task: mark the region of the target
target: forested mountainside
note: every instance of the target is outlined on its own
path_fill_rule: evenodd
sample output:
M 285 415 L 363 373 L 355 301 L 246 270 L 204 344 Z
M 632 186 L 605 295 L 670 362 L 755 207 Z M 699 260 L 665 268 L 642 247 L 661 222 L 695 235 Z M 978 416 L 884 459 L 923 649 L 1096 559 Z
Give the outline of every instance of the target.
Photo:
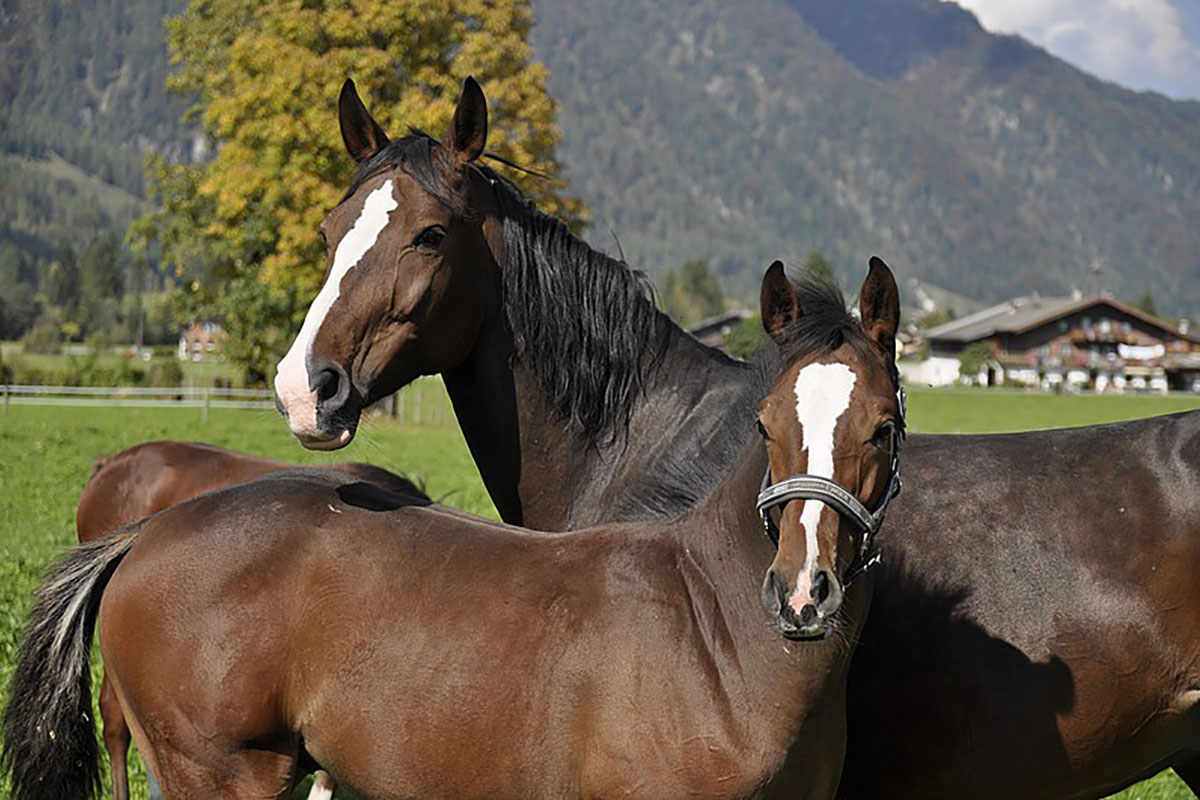
M 611 227 L 629 259 L 654 271 L 691 258 L 709 258 L 745 292 L 773 256 L 799 258 L 813 248 L 827 253 L 844 276 L 858 275 L 869 253 L 881 253 L 903 278 L 916 277 L 961 294 L 988 300 L 1029 292 L 1058 293 L 1087 284 L 1087 268 L 1098 260 L 1104 288 L 1130 298 L 1151 290 L 1162 309 L 1182 313 L 1200 309 L 1200 104 L 1135 93 L 1090 77 L 1019 38 L 989 34 L 962 8 L 935 0 L 764 0 L 750 4 L 703 0 L 692 2 L 535 0 L 539 22 L 533 42 L 552 70 L 551 90 L 562 103 L 563 155 L 576 190 L 591 205 L 596 221 L 592 239 L 611 248 Z
M 178 158 L 191 156 L 194 143 L 180 120 L 185 104 L 165 91 L 164 78 L 167 68 L 162 18 L 185 7 L 182 0 L 131 2 L 127 0 L 94 0 L 84 3 L 55 0 L 0 0 L 0 152 L 3 158 L 0 199 L 0 236 L 39 256 L 50 256 L 61 244 L 60 239 L 87 234 L 94 224 L 124 226 L 139 207 L 144 181 L 143 154 L 150 148 Z
M 52 262 L 66 258 L 70 264 L 83 251 L 111 252 L 124 263 L 110 266 L 134 274 L 127 261 L 108 245 L 113 236 L 123 237 L 128 224 L 146 208 L 143 158 L 149 149 L 177 158 L 190 158 L 199 140 L 180 121 L 186 104 L 165 92 L 167 65 L 163 18 L 184 8 L 183 0 L 132 2 L 125 0 L 0 0 L 0 338 L 19 335 L 35 321 L 35 291 L 50 291 L 47 272 Z
M 1149 290 L 1165 312 L 1200 314 L 1200 104 L 1128 91 L 1088 76 L 1019 38 L 988 34 L 967 11 L 937 0 L 759 0 L 750 4 L 713 0 L 536 0 L 535 52 L 549 65 L 572 189 L 593 209 L 592 241 L 611 252 L 616 236 L 628 260 L 655 275 L 694 258 L 714 264 L 728 291 L 750 297 L 762 268 L 777 256 L 798 263 L 811 249 L 825 252 L 844 278 L 857 277 L 871 252 L 885 256 L 901 276 L 986 301 L 1037 290 L 1050 295 L 1086 285 L 1088 266 L 1100 263 L 1104 288 L 1131 299 Z M 31 286 L 64 244 L 80 248 L 99 230 L 121 230 L 146 206 L 142 162 L 147 149 L 189 159 L 201 153 L 202 141 L 180 119 L 187 103 L 166 93 L 162 17 L 181 10 L 185 0 L 67 2 L 63 0 L 0 0 L 0 295 L 15 282 Z

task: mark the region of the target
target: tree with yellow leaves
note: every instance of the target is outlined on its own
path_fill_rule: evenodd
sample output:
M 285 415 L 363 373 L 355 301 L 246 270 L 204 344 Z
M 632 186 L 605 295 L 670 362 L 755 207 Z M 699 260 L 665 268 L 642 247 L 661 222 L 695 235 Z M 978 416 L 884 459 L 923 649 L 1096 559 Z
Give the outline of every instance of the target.
M 579 228 L 585 212 L 580 201 L 567 196 L 555 150 L 560 137 L 555 123 L 556 104 L 545 91 L 546 67 L 534 60 L 527 40 L 533 16 L 525 0 L 194 0 L 184 14 L 168 22 L 168 44 L 178 71 L 167 78 L 171 88 L 198 99 L 191 112 L 217 147 L 216 158 L 200 166 L 170 165 L 155 159 L 150 170 L 161 208 L 136 224 L 134 238 L 159 241 L 165 261 L 184 277 L 190 309 L 221 313 L 231 336 L 229 353 L 253 379 L 264 380 L 318 289 L 324 265 L 324 250 L 316 229 L 323 216 L 339 201 L 355 166 L 344 151 L 336 119 L 336 100 L 344 79 L 353 78 L 366 105 L 387 131 L 402 131 L 411 127 L 438 133 L 448 127 L 463 78 L 473 74 L 487 90 L 492 123 L 489 133 L 490 152 L 548 178 L 512 175 L 540 207 Z

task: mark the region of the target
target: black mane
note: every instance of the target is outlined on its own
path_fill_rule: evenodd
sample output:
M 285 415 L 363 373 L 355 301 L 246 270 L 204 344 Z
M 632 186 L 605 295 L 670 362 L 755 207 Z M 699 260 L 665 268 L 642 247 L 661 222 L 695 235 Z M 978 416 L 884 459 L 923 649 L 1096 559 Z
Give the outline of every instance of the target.
M 510 182 L 485 165 L 472 165 L 495 189 L 502 217 L 505 254 L 502 267 L 503 304 L 518 356 L 529 367 L 546 391 L 552 407 L 584 435 L 594 440 L 617 437 L 624 432 L 647 373 L 660 358 L 668 338 L 671 323 L 653 304 L 651 284 L 643 273 L 592 248 L 572 233 L 561 220 L 540 211 Z M 451 183 L 452 172 L 436 163 L 439 145 L 432 137 L 416 130 L 390 143 L 361 165 L 346 196 L 352 195 L 368 177 L 386 169 L 401 169 L 416 180 L 422 188 L 457 213 L 469 214 L 464 187 Z
M 538 210 L 509 183 L 499 178 L 489 167 L 479 168 L 495 184 L 502 214 L 506 264 L 503 269 L 504 305 L 518 355 L 536 373 L 554 408 L 587 436 L 594 438 L 623 434 L 648 372 L 657 365 L 666 346 L 671 323 L 654 305 L 652 285 L 644 273 L 595 250 L 574 235 L 561 220 Z

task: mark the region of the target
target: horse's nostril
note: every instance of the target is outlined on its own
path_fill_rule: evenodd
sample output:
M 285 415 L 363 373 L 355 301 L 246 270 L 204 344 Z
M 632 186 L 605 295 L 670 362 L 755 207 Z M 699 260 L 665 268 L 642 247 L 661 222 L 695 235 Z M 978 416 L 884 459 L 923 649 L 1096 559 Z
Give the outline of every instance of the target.
M 820 571 L 813 583 L 812 596 L 818 606 L 822 604 L 828 599 L 830 593 L 830 583 L 828 575 L 825 571 Z
M 801 623 L 804 625 L 810 625 L 816 620 L 817 614 L 816 607 L 812 604 L 805 604 L 802 608 L 799 615 Z
M 314 389 L 316 391 L 318 404 L 323 404 L 337 395 L 339 387 L 339 375 L 333 368 L 326 368 L 319 372 L 316 379 Z

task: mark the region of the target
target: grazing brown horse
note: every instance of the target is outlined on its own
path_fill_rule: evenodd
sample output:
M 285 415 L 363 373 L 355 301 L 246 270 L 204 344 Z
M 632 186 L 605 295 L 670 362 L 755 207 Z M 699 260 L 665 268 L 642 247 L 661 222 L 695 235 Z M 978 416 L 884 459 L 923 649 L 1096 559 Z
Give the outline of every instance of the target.
M 76 520 L 78 541 L 86 542 L 155 512 L 213 490 L 255 478 L 270 472 L 297 468 L 297 464 L 242 453 L 203 443 L 164 440 L 139 444 L 114 455 L 98 458 L 77 506 Z M 323 466 L 400 493 L 423 495 L 422 491 L 408 479 L 367 463 L 343 462 Z
M 165 508 L 214 490 L 252 479 L 271 472 L 295 468 L 295 464 L 249 455 L 202 443 L 170 441 L 155 441 L 134 446 L 115 455 L 98 459 L 77 505 L 76 522 L 79 542 L 87 542 Z M 129 795 L 127 761 L 130 733 L 115 695 L 106 677 L 102 682 L 98 701 L 103 723 L 103 736 L 110 763 L 114 800 L 127 800 Z M 362 463 L 344 462 L 326 467 L 398 493 L 423 498 L 425 494 L 410 481 L 381 468 Z
M 867 621 L 852 672 L 846 798 L 1100 797 L 1169 765 L 1200 793 L 1200 724 L 1196 723 L 1200 667 L 1199 597 L 1189 593 L 1200 568 L 1200 413 L 1110 426 L 1001 436 L 915 437 L 906 463 L 918 478 L 889 523 L 887 554 L 878 573 L 876 610 Z M 475 161 L 486 138 L 486 107 L 476 86 L 465 87 L 453 131 L 440 143 L 418 134 L 390 142 L 347 83 L 339 104 L 342 136 L 360 166 L 350 191 L 321 227 L 330 245 L 331 275 L 276 383 L 292 428 L 308 444 L 341 445 L 352 436 L 360 409 L 421 373 L 442 371 L 461 426 L 491 496 L 505 520 L 551 530 L 677 514 L 701 501 L 718 482 L 738 443 L 720 435 L 753 409 L 753 368 L 699 345 L 652 308 L 640 275 L 573 238 L 561 223 L 532 209 L 505 180 Z
M 5 759 L 17 800 L 83 796 L 95 779 L 95 733 L 86 717 L 91 623 L 98 619 L 101 652 L 136 739 L 168 797 L 283 797 L 300 771 L 316 763 L 361 798 L 831 797 L 839 781 L 845 737 L 845 675 L 853 642 L 869 603 L 870 581 L 860 580 L 843 593 L 895 488 L 902 410 L 892 353 L 899 310 L 895 280 L 876 260 L 863 287 L 860 324 L 847 313 L 840 292 L 822 285 L 793 289 L 777 261 L 763 281 L 763 319 L 783 363 L 758 409 L 763 441 L 745 445 L 708 501 L 677 520 L 607 525 L 563 535 L 505 526 L 318 472 L 277 473 L 167 509 L 119 535 L 86 545 L 61 560 L 40 589 L 15 672 L 13 699 L 5 715 Z M 778 550 L 763 536 L 761 506 L 779 534 Z

